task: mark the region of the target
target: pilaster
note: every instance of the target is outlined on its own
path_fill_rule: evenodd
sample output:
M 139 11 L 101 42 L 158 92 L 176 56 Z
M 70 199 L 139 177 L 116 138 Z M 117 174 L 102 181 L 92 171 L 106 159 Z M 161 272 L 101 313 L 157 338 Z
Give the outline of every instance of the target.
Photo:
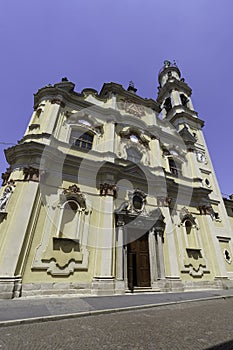
M 157 138 L 153 138 L 151 141 L 151 157 L 150 161 L 152 169 L 153 167 L 157 168 L 156 175 L 161 175 L 163 176 L 164 174 L 162 170 L 162 152 L 161 152 L 159 140 Z
M 3 246 L 1 248 L 0 273 L 0 297 L 2 292 L 5 296 L 7 286 L 7 294 L 13 293 L 10 297 L 19 296 L 20 292 L 14 293 L 20 284 L 21 276 L 17 276 L 17 271 L 20 267 L 18 265 L 21 256 L 24 252 L 22 250 L 26 238 L 31 216 L 33 208 L 35 204 L 38 187 L 38 183 L 34 182 L 30 182 L 26 183 L 18 183 L 17 186 L 21 186 L 20 190 L 18 193 L 18 198 L 15 204 L 14 208 L 11 212 L 12 217 L 4 233 L 6 239 Z
M 116 273 L 115 292 L 118 294 L 124 294 L 125 292 L 125 283 L 124 279 L 126 275 L 125 276 L 124 269 L 124 262 L 125 258 L 124 253 L 124 248 L 123 244 L 124 236 L 124 223 L 122 222 L 118 222 L 117 230 L 116 245 Z
M 172 90 L 170 97 L 171 95 L 171 102 L 173 107 L 176 106 L 177 106 L 181 105 L 181 101 L 179 93 L 177 90 Z
M 158 278 L 162 280 L 166 279 L 165 278 L 165 271 L 164 260 L 163 243 L 163 231 L 162 231 L 155 227 L 155 232 L 157 243 L 157 258 L 159 270 L 158 273 Z
M 205 217 L 206 223 L 207 224 L 209 228 L 209 232 L 211 232 L 211 235 L 214 248 L 215 252 L 215 254 L 213 254 L 212 255 L 210 251 L 209 254 L 211 254 L 211 258 L 212 263 L 216 274 L 216 270 L 218 270 L 220 272 L 220 276 L 215 276 L 215 278 L 227 278 L 227 273 L 224 261 L 223 253 L 221 252 L 220 247 L 218 240 L 216 236 L 216 231 L 214 223 L 212 220 L 210 215 L 206 215 Z M 216 263 L 216 267 L 215 265 Z
M 114 293 L 113 263 L 113 247 L 115 246 L 114 241 L 113 214 L 113 197 L 107 195 L 100 197 L 99 208 L 99 220 L 96 243 L 96 250 L 94 274 L 94 278 L 92 284 L 92 294 L 101 294 L 105 295 Z
M 157 260 L 156 250 L 155 241 L 154 229 L 151 229 L 149 233 L 148 239 L 149 247 L 149 251 L 150 269 L 151 283 L 152 289 L 155 285 L 157 288 L 156 283 L 158 279 L 158 275 Z
M 180 277 L 178 263 L 178 259 L 176 247 L 175 243 L 174 232 L 173 224 L 171 220 L 170 212 L 168 207 L 163 207 L 162 210 L 163 214 L 165 218 L 164 221 L 166 222 L 165 235 L 164 240 L 165 238 L 168 249 L 168 253 L 169 269 L 170 270 L 169 277 L 167 271 L 165 276 L 170 278 L 168 279 L 180 280 Z
M 115 130 L 115 126 L 113 122 L 111 121 L 109 121 L 105 123 L 104 128 L 104 137 L 98 145 L 97 150 L 101 152 L 108 150 L 108 153 L 111 154 L 106 160 L 110 161 L 114 161 L 113 156 L 114 148 Z
M 44 122 L 43 125 L 43 131 L 49 134 L 53 134 L 57 121 L 58 116 L 60 109 L 60 100 L 56 100 L 53 104 L 50 105 L 50 107 L 48 115 L 46 121 L 46 125 Z

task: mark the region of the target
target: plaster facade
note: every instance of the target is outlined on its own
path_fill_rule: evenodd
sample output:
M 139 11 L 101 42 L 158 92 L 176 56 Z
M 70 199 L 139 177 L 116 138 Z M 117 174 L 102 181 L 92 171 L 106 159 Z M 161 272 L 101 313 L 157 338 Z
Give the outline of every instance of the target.
M 2 175 L 3 183 L 0 192 L 0 298 L 10 298 L 33 295 L 72 293 L 111 294 L 121 294 L 134 291 L 156 291 L 187 290 L 205 288 L 231 288 L 233 284 L 233 198 L 223 200 L 202 131 L 204 124 L 194 109 L 191 99 L 192 90 L 185 82 L 177 65 L 166 60 L 159 74 L 159 83 L 157 100 L 145 99 L 136 94 L 136 89 L 131 81 L 127 90 L 117 83 L 105 83 L 99 93 L 93 89 L 84 89 L 80 94 L 74 91 L 74 84 L 65 78 L 59 83 L 39 89 L 34 98 L 34 111 L 25 134 L 16 146 L 6 149 L 5 154 L 10 167 Z

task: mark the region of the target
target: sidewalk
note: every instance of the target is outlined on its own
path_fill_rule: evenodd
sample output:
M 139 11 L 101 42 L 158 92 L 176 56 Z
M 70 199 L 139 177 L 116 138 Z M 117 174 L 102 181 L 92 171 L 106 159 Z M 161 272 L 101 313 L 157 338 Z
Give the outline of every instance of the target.
M 10 325 L 24 323 L 40 322 L 52 320 L 80 317 L 110 312 L 117 312 L 143 308 L 148 308 L 165 305 L 190 301 L 198 301 L 233 297 L 233 290 L 207 290 L 203 291 L 186 292 L 172 293 L 158 293 L 136 294 L 112 296 L 85 296 L 81 295 L 75 296 L 69 296 L 67 295 L 58 297 L 54 296 L 46 297 L 22 298 L 10 300 L 0 300 L 0 326 Z

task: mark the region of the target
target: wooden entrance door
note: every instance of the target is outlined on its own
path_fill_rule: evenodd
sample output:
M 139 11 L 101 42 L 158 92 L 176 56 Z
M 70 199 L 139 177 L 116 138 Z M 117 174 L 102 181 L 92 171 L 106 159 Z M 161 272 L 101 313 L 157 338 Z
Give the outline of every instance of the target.
M 129 243 L 127 247 L 127 263 L 128 281 L 128 285 L 129 289 L 133 289 L 135 287 L 146 287 L 150 286 L 150 274 L 149 255 L 148 238 L 148 234 L 146 234 L 134 241 Z

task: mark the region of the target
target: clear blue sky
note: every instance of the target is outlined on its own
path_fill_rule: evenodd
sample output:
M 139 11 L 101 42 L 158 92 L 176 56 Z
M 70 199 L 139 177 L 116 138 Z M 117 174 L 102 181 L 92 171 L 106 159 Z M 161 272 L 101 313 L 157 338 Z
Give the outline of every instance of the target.
M 104 82 L 115 81 L 127 88 L 129 80 L 134 80 L 139 95 L 149 98 L 156 98 L 157 86 L 157 74 L 165 59 L 175 59 L 187 82 L 193 90 L 193 101 L 195 109 L 206 123 L 204 131 L 209 149 L 222 192 L 226 194 L 233 193 L 232 137 L 233 115 L 232 108 L 233 94 L 232 90 L 233 74 L 232 64 L 233 60 L 232 38 L 233 34 L 233 0 L 166 0 L 32 0 L 12 0 L 0 2 L 0 36 L 1 50 L 0 56 L 1 78 L 0 94 L 1 98 L 1 117 L 0 142 L 16 143 L 23 135 L 33 110 L 33 93 L 49 83 L 56 83 L 66 76 L 76 84 L 76 92 L 88 86 L 99 90 Z M 0 144 L 0 172 L 4 171 L 7 165 L 4 159 L 3 149 L 8 147 Z

